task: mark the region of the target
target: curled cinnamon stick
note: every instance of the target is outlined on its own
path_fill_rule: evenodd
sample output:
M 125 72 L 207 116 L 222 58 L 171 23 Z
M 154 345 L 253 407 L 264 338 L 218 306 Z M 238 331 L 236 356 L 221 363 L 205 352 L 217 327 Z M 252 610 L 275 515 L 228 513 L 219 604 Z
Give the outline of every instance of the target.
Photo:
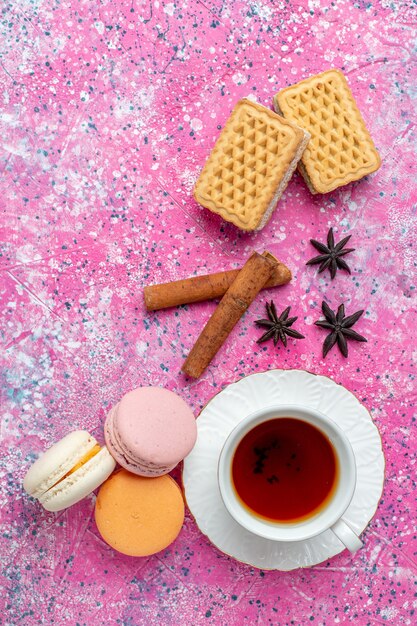
M 268 251 L 261 254 L 254 252 L 239 272 L 208 321 L 182 367 L 182 371 L 189 376 L 197 378 L 201 375 L 223 344 L 229 334 L 261 289 L 269 279 L 274 268 L 278 262 Z
M 197 302 L 219 298 L 223 296 L 236 278 L 240 271 L 240 269 L 232 270 L 214 273 L 156 285 L 145 286 L 144 291 L 145 306 L 148 311 L 152 310 L 156 310 Z M 292 278 L 291 271 L 283 263 L 279 262 L 274 266 L 270 278 L 262 288 L 267 288 L 285 284 L 289 282 Z

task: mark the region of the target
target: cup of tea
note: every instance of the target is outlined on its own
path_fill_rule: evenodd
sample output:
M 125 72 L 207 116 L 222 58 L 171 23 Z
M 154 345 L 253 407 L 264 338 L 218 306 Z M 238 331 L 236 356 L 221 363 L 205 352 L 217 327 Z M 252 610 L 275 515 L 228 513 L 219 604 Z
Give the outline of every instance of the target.
M 218 483 L 223 501 L 231 516 L 242 526 L 254 534 L 275 541 L 290 542 L 306 540 L 330 529 L 350 551 L 355 552 L 363 543 L 342 517 L 350 503 L 356 486 L 356 466 L 355 457 L 347 436 L 331 418 L 314 409 L 293 405 L 276 405 L 259 410 L 244 418 L 230 433 L 221 451 L 218 464 Z

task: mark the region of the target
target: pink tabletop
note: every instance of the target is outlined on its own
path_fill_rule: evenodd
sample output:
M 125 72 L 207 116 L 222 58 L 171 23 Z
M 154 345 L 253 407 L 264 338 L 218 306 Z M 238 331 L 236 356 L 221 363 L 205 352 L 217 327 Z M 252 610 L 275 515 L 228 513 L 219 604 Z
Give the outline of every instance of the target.
M 0 48 L 1 124 L 0 234 L 2 373 L 1 420 L 1 614 L 5 624 L 87 624 L 154 625 L 209 624 L 229 626 L 283 624 L 416 624 L 417 545 L 414 456 L 417 443 L 415 417 L 416 136 L 416 7 L 411 0 L 392 2 L 223 2 L 219 0 L 167 2 L 64 0 L 15 0 L 3 3 Z M 100 539 L 93 517 L 95 495 L 59 514 L 46 512 L 22 491 L 22 477 L 37 454 L 73 428 L 88 428 L 102 442 L 105 413 L 126 392 L 140 385 L 160 385 L 176 392 L 198 413 L 205 403 L 229 383 L 250 374 L 272 368 L 303 369 L 330 377 L 354 393 L 370 412 L 381 433 L 386 457 L 386 485 L 376 515 L 363 534 L 364 546 L 354 557 L 346 551 L 319 566 L 290 572 L 262 571 L 226 557 L 202 535 L 189 511 L 178 539 L 165 552 L 146 558 L 132 558 L 116 553 Z M 345 74 L 383 161 L 377 173 L 325 196 L 311 196 L 299 175 L 294 175 L 269 224 L 258 234 L 244 234 L 194 202 L 192 187 L 222 125 L 239 98 L 250 94 L 269 107 L 276 90 L 330 67 L 340 68 Z M 240 266 L 253 250 L 269 250 L 292 268 L 293 280 L 287 286 L 260 293 L 201 379 L 192 382 L 180 373 L 180 367 L 216 303 L 205 303 L 147 314 L 143 302 L 144 285 Z M 315 325 L 324 298 L 333 309 L 344 301 L 347 314 L 366 309 L 355 329 L 369 340 L 365 343 L 350 342 L 347 360 L 335 347 L 323 361 L 320 350 L 326 333 Z M 333 280 L 304 263 L 316 253 L 308 240 L 324 240 L 331 225 L 338 240 L 349 233 L 354 251 L 347 258 L 353 274 L 340 271 Z M 255 343 L 261 332 L 253 322 L 264 315 L 265 301 L 274 298 L 279 311 L 290 305 L 305 340 L 289 339 L 288 346 Z

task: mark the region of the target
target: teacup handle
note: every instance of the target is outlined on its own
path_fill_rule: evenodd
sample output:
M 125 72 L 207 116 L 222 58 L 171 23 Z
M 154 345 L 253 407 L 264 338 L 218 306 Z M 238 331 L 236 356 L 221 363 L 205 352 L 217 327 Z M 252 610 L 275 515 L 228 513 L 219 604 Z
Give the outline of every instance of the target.
M 334 533 L 350 552 L 353 553 L 363 546 L 361 539 L 357 535 L 351 528 L 343 519 L 339 519 L 331 528 Z

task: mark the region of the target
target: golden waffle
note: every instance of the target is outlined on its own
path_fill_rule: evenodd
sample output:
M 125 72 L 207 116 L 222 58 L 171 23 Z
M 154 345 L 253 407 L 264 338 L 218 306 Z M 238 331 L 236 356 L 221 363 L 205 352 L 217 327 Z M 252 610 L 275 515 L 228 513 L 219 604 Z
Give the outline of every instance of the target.
M 381 163 L 379 155 L 370 136 L 344 76 L 339 70 L 331 69 L 284 89 L 275 95 L 274 100 L 275 110 L 280 113 L 287 119 L 299 125 L 311 134 L 311 138 L 299 164 L 299 168 L 312 193 L 326 193 L 350 182 L 355 181 L 377 170 Z
M 261 229 L 267 223 L 300 158 L 309 138 L 308 134 L 294 124 L 284 119 L 269 109 L 244 98 L 235 107 L 225 125 L 195 185 L 194 194 L 197 202 L 243 230 L 251 231 Z

